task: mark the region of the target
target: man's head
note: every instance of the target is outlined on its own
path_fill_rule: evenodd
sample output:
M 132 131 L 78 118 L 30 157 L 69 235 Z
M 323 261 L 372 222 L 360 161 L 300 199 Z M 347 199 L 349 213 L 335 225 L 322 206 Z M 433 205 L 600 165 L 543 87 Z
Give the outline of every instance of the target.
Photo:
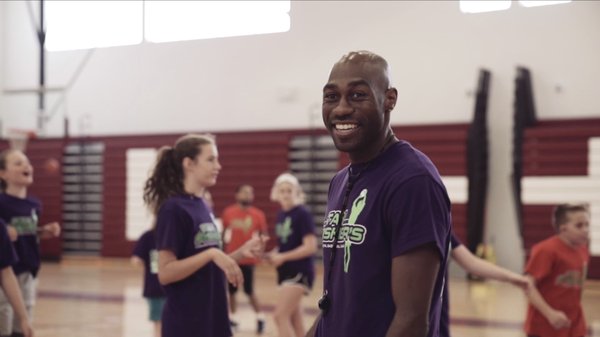
M 236 190 L 236 192 L 235 197 L 237 202 L 243 207 L 249 207 L 252 203 L 254 199 L 254 192 L 253 187 L 247 184 L 241 184 Z
M 553 216 L 553 225 L 561 237 L 568 243 L 575 246 L 587 243 L 589 238 L 589 230 L 590 214 L 588 204 L 560 204 L 554 209 Z
M 391 86 L 390 71 L 387 61 L 380 56 L 367 51 L 357 51 L 346 54 L 333 66 L 327 83 L 323 89 L 323 102 L 322 111 L 324 124 L 330 133 L 338 150 L 349 153 L 352 162 L 365 162 L 376 156 L 383 147 L 392 132 L 390 126 L 390 113 L 397 102 L 397 90 Z

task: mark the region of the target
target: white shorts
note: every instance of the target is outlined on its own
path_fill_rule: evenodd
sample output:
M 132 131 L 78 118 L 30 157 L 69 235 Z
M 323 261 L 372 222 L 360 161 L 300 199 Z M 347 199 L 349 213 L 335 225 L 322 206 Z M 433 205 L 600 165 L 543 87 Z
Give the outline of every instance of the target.
M 13 334 L 13 332 L 22 333 L 20 322 L 13 309 L 4 292 L 0 286 L 0 335 L 4 336 Z M 33 308 L 35 304 L 36 292 L 36 287 L 37 281 L 31 273 L 25 272 L 16 276 L 23 298 L 24 303 L 28 313 L 29 319 L 33 320 Z

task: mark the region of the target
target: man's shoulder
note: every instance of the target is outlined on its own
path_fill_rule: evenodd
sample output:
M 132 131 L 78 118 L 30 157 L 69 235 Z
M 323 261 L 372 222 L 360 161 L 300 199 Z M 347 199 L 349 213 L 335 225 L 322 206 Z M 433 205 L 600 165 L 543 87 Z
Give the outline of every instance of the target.
M 425 180 L 430 179 L 445 190 L 443 182 L 435 164 L 429 158 L 429 157 L 406 141 L 399 141 L 387 155 L 382 162 L 379 172 L 377 174 L 387 181 L 388 183 L 401 184 L 417 179 Z
M 416 171 L 423 172 L 433 173 L 437 174 L 437 169 L 435 165 L 427 155 L 406 141 L 400 141 L 391 151 L 386 161 L 391 165 L 398 165 L 403 167 L 406 169 L 412 169 Z
M 391 166 L 386 169 L 385 168 L 379 172 L 375 172 L 374 175 L 377 179 L 385 183 L 385 185 L 393 189 L 414 186 L 414 184 L 426 186 L 424 185 L 426 184 L 440 188 L 445 191 L 445 186 L 438 173 L 430 170 L 422 166 L 416 165 L 407 166 L 404 165 L 400 166 Z
M 336 172 L 332 178 L 330 182 L 332 183 L 342 180 L 346 176 L 348 171 L 349 165 L 346 165 L 341 169 Z

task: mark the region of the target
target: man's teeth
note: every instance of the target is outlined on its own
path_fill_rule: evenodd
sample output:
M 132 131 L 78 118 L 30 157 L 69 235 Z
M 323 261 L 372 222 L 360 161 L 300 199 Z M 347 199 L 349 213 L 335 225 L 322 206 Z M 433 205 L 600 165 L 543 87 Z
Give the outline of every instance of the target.
M 358 126 L 354 124 L 336 124 L 335 127 L 338 130 L 349 130 L 354 129 Z

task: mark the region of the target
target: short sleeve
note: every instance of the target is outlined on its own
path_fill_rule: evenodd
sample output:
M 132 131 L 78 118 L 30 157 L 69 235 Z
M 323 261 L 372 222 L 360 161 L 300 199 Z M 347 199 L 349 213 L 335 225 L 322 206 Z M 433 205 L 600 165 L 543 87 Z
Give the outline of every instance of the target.
M 450 241 L 451 249 L 453 250 L 457 248 L 463 244 L 457 236 L 456 236 L 453 231 L 451 234 Z
M 185 240 L 186 236 L 185 229 L 185 221 L 183 218 L 182 214 L 172 207 L 164 207 L 158 212 L 156 226 L 156 240 L 157 250 L 168 250 L 174 253 L 180 259 L 185 246 Z M 188 238 L 193 233 L 189 233 Z
M 531 275 L 537 282 L 545 278 L 551 274 L 552 268 L 553 255 L 553 251 L 549 249 L 545 249 L 541 246 L 534 246 L 531 251 L 531 254 L 525 268 L 525 273 Z
M 425 244 L 434 243 L 443 257 L 447 255 L 447 240 L 451 225 L 449 202 L 444 188 L 429 176 L 425 175 L 412 178 L 393 190 L 389 195 L 387 206 L 385 213 L 387 226 L 391 226 L 387 231 L 391 234 L 392 256 L 396 257 Z

